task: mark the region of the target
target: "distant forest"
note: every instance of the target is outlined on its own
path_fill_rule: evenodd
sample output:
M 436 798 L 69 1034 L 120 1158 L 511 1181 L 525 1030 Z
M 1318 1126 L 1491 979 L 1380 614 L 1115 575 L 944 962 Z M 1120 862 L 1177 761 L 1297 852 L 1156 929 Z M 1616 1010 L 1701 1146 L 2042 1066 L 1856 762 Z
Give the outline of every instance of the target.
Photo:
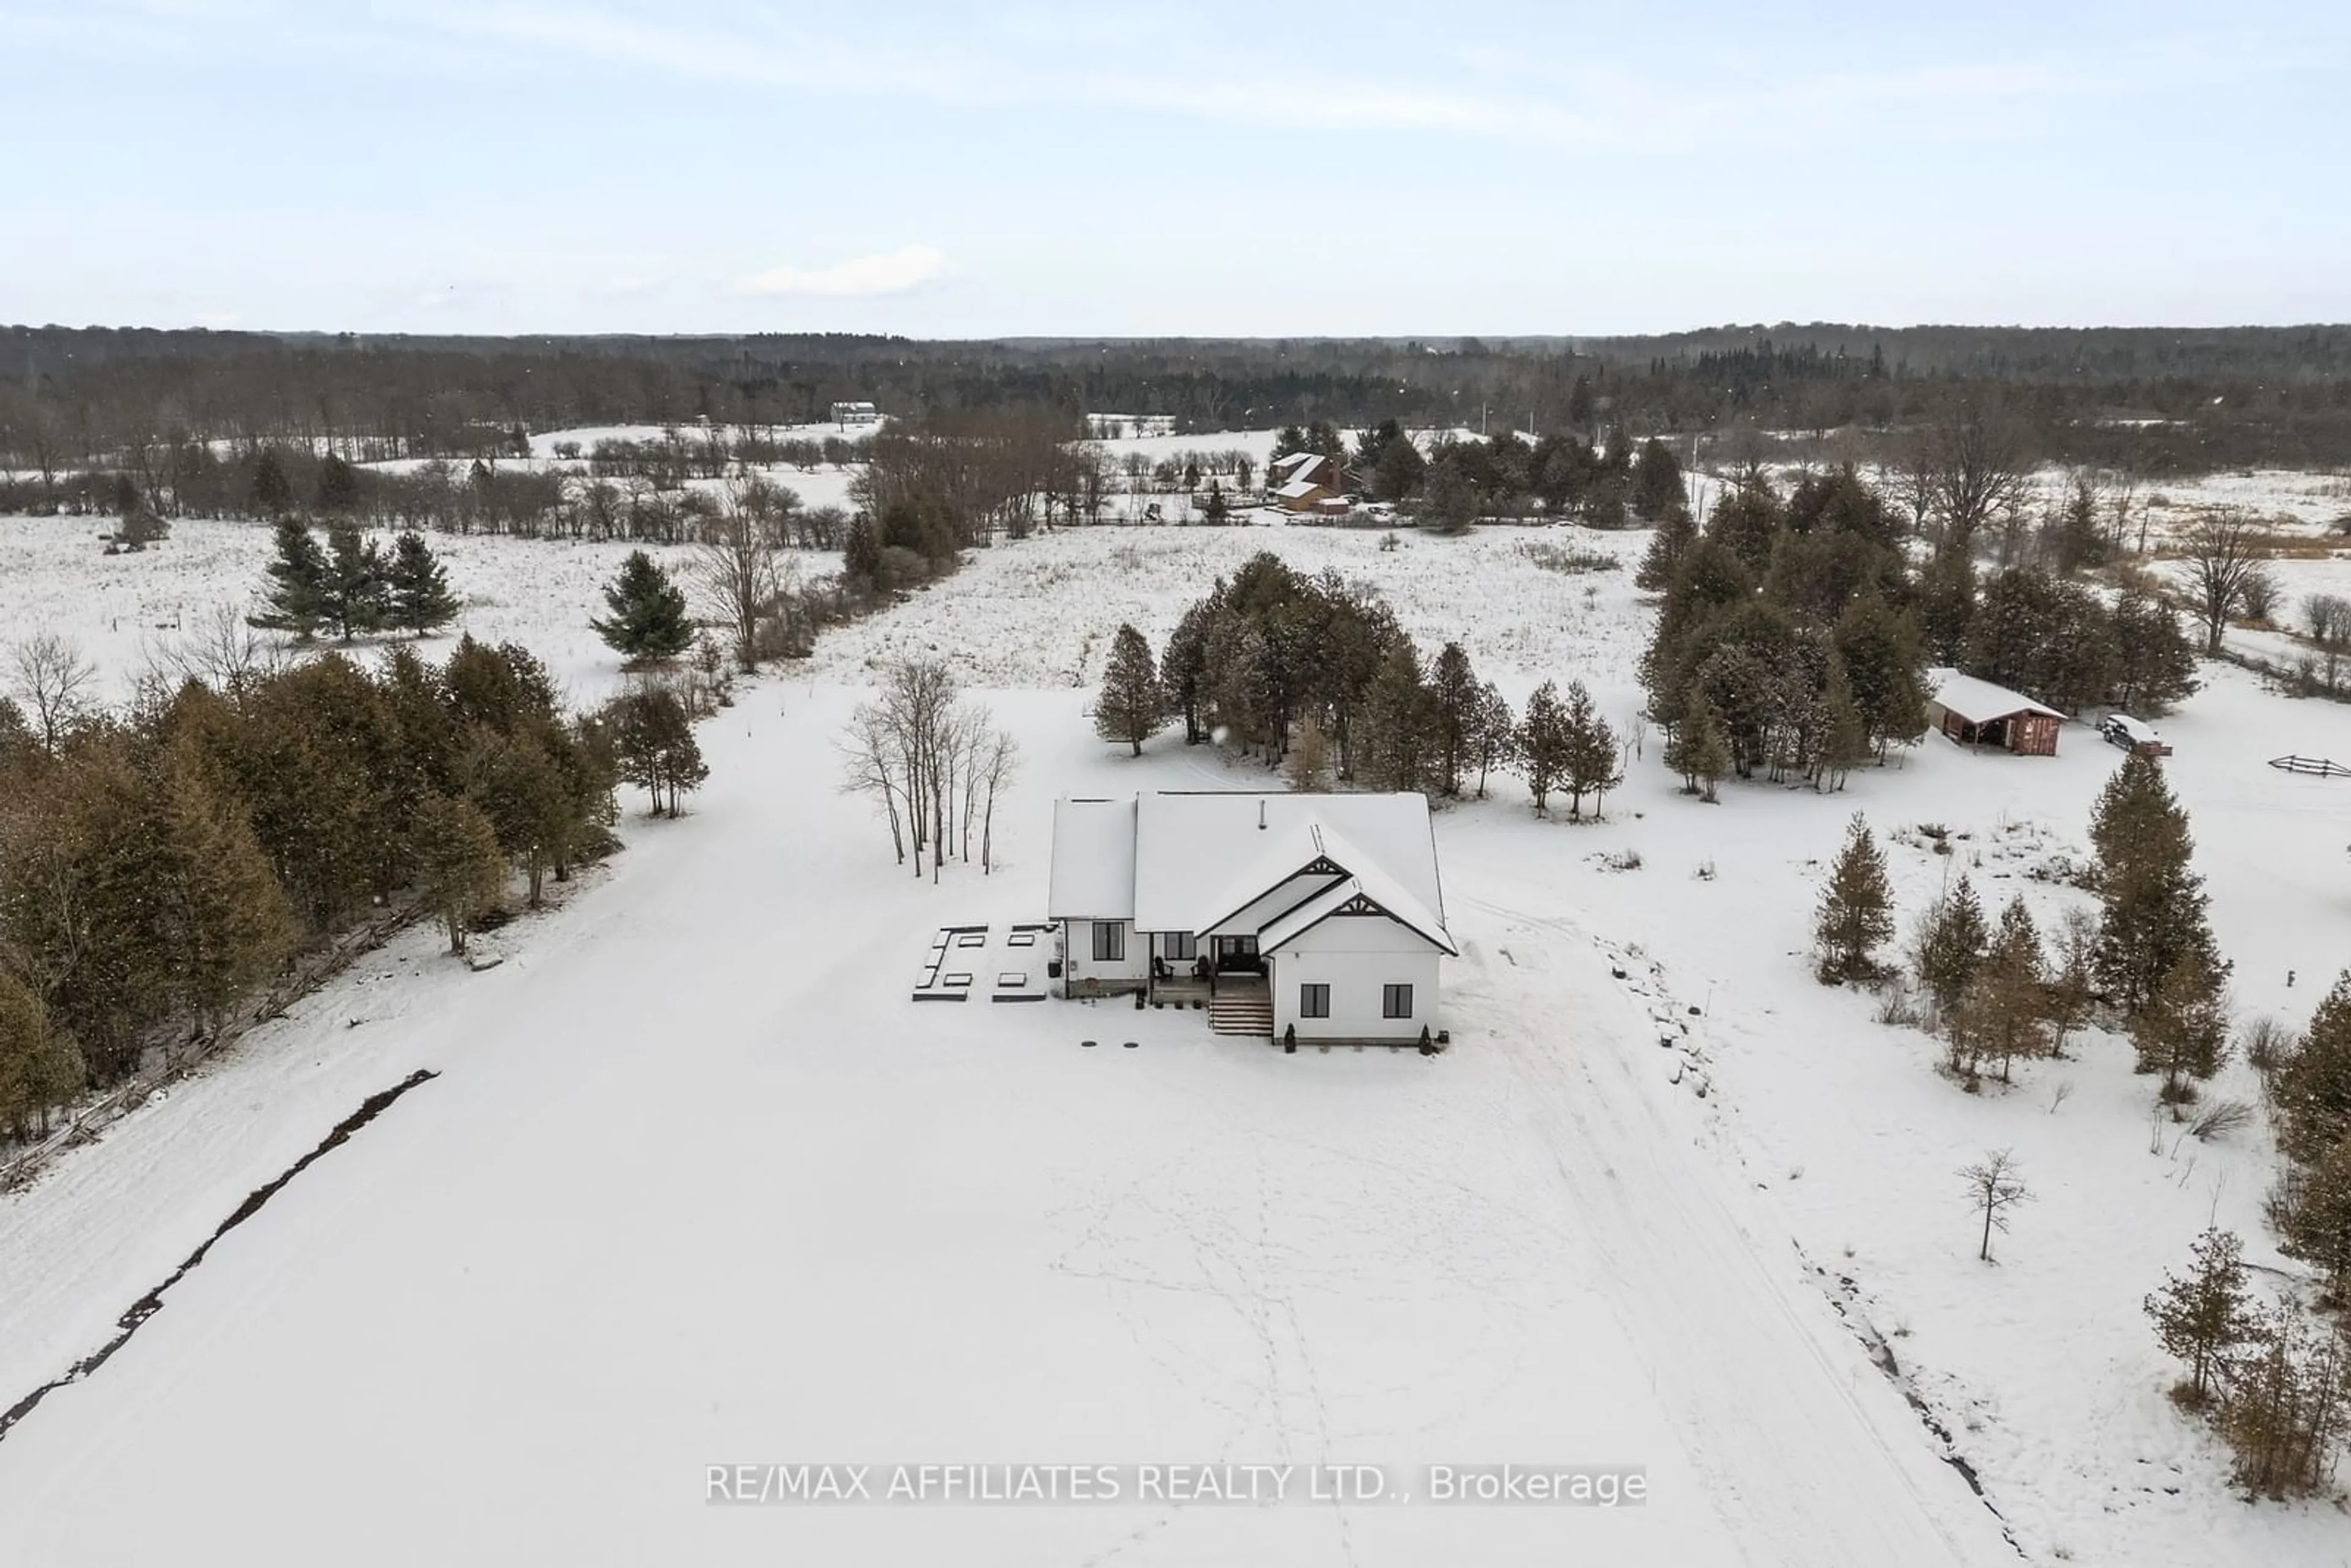
M 1720 437 L 1746 427 L 1847 440 L 1855 455 L 1874 455 L 1871 444 L 1970 408 L 1997 404 L 2048 461 L 2102 465 L 2158 477 L 2236 467 L 2351 465 L 2351 327 L 2061 329 L 1782 324 L 1607 339 L 923 340 L 860 335 L 447 338 L 0 327 L 0 467 L 41 476 L 131 465 L 131 454 L 193 444 L 326 443 L 355 458 L 468 457 L 512 452 L 516 431 L 626 423 L 783 425 L 822 423 L 833 400 L 867 399 L 905 422 L 1000 409 L 1172 415 L 1179 434 L 1322 422 L 1361 429 L 1385 420 L 1554 434 Z

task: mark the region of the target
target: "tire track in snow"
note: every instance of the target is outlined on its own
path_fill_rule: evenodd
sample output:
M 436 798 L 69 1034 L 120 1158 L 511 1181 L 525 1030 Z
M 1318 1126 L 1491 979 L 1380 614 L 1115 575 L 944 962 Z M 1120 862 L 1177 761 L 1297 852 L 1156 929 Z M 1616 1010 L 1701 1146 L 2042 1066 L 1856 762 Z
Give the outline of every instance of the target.
M 2012 1562 L 1996 1529 L 1979 1541 L 1964 1537 L 1960 1509 L 1933 1497 L 1910 1464 L 1828 1352 L 1834 1323 L 1808 1323 L 1716 1191 L 1717 1175 L 1688 1158 L 1689 1133 L 1668 1123 L 1635 1075 L 1642 1069 L 1626 1043 L 1650 1038 L 1649 1022 L 1614 986 L 1577 984 L 1567 974 L 1488 967 L 1475 993 L 1459 994 L 1524 1092 L 1576 1217 L 1613 1283 L 1612 1306 L 1629 1338 L 1647 1348 L 1649 1364 L 1694 1462 L 1739 1530 L 1738 1548 L 1750 1563 L 1864 1567 Z M 1560 1016 L 1564 979 L 1596 1025 L 1589 1049 L 1564 1052 L 1519 1020 Z M 1587 948 L 1593 938 L 1572 920 L 1468 897 L 1465 907 Z M 1621 1026 L 1601 1009 L 1623 1009 Z

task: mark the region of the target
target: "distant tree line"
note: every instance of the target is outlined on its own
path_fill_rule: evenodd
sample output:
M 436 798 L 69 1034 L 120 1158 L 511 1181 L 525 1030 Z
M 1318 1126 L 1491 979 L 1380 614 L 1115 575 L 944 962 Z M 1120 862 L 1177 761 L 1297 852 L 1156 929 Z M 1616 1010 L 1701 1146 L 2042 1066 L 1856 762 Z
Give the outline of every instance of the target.
M 2166 476 L 2255 465 L 2313 466 L 2351 461 L 2351 328 L 2049 330 L 1952 328 L 1896 329 L 1825 324 L 1614 340 L 930 342 L 846 335 L 721 338 L 425 339 L 0 329 L 0 467 L 32 471 L 45 485 L 75 469 L 131 470 L 185 443 L 332 448 L 350 459 L 495 457 L 516 453 L 518 432 L 622 424 L 747 428 L 756 443 L 785 425 L 822 423 L 834 399 L 872 399 L 898 418 L 1028 408 L 1071 421 L 1106 406 L 1169 416 L 1182 433 L 1326 422 L 1349 428 L 1497 426 L 1601 438 L 1608 427 L 1695 435 L 1748 426 L 1798 433 L 1855 432 L 1876 443 L 1945 419 L 1958 406 L 1996 402 L 2026 431 L 2040 458 Z

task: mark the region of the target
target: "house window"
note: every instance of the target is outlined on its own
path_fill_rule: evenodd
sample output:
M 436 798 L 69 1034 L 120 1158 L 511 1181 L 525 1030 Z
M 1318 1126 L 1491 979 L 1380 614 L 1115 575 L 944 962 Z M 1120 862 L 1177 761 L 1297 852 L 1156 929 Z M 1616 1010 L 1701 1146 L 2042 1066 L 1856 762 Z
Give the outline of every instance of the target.
M 1383 1017 L 1388 1019 L 1410 1019 L 1413 1015 L 1413 986 L 1409 984 L 1388 984 L 1384 986 Z
M 1311 983 L 1301 985 L 1299 1015 L 1304 1019 L 1328 1019 L 1330 1015 L 1330 988 L 1328 984 Z
M 1191 961 L 1196 957 L 1196 939 L 1194 933 L 1165 933 L 1162 938 L 1164 957 L 1175 961 Z
M 1092 925 L 1092 958 L 1098 962 L 1123 962 L 1124 957 L 1124 928 L 1122 923 L 1097 922 Z

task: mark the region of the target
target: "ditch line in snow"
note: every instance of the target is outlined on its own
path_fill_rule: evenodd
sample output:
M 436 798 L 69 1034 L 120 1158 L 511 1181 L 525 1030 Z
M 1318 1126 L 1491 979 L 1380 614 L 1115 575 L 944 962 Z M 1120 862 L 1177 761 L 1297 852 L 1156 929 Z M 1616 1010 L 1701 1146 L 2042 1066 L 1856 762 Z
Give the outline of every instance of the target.
M 435 1070 L 418 1069 L 400 1082 L 366 1098 L 354 1112 L 334 1126 L 319 1144 L 275 1178 L 252 1192 L 162 1282 L 139 1299 L 118 1319 L 116 1333 L 99 1349 L 77 1362 L 61 1375 L 38 1386 L 0 1414 L 0 1442 L 53 1391 L 85 1379 L 121 1349 L 143 1324 L 162 1309 L 164 1294 L 203 1262 L 215 1242 L 249 1218 L 312 1163 L 348 1140 L 410 1091 L 439 1075 Z

